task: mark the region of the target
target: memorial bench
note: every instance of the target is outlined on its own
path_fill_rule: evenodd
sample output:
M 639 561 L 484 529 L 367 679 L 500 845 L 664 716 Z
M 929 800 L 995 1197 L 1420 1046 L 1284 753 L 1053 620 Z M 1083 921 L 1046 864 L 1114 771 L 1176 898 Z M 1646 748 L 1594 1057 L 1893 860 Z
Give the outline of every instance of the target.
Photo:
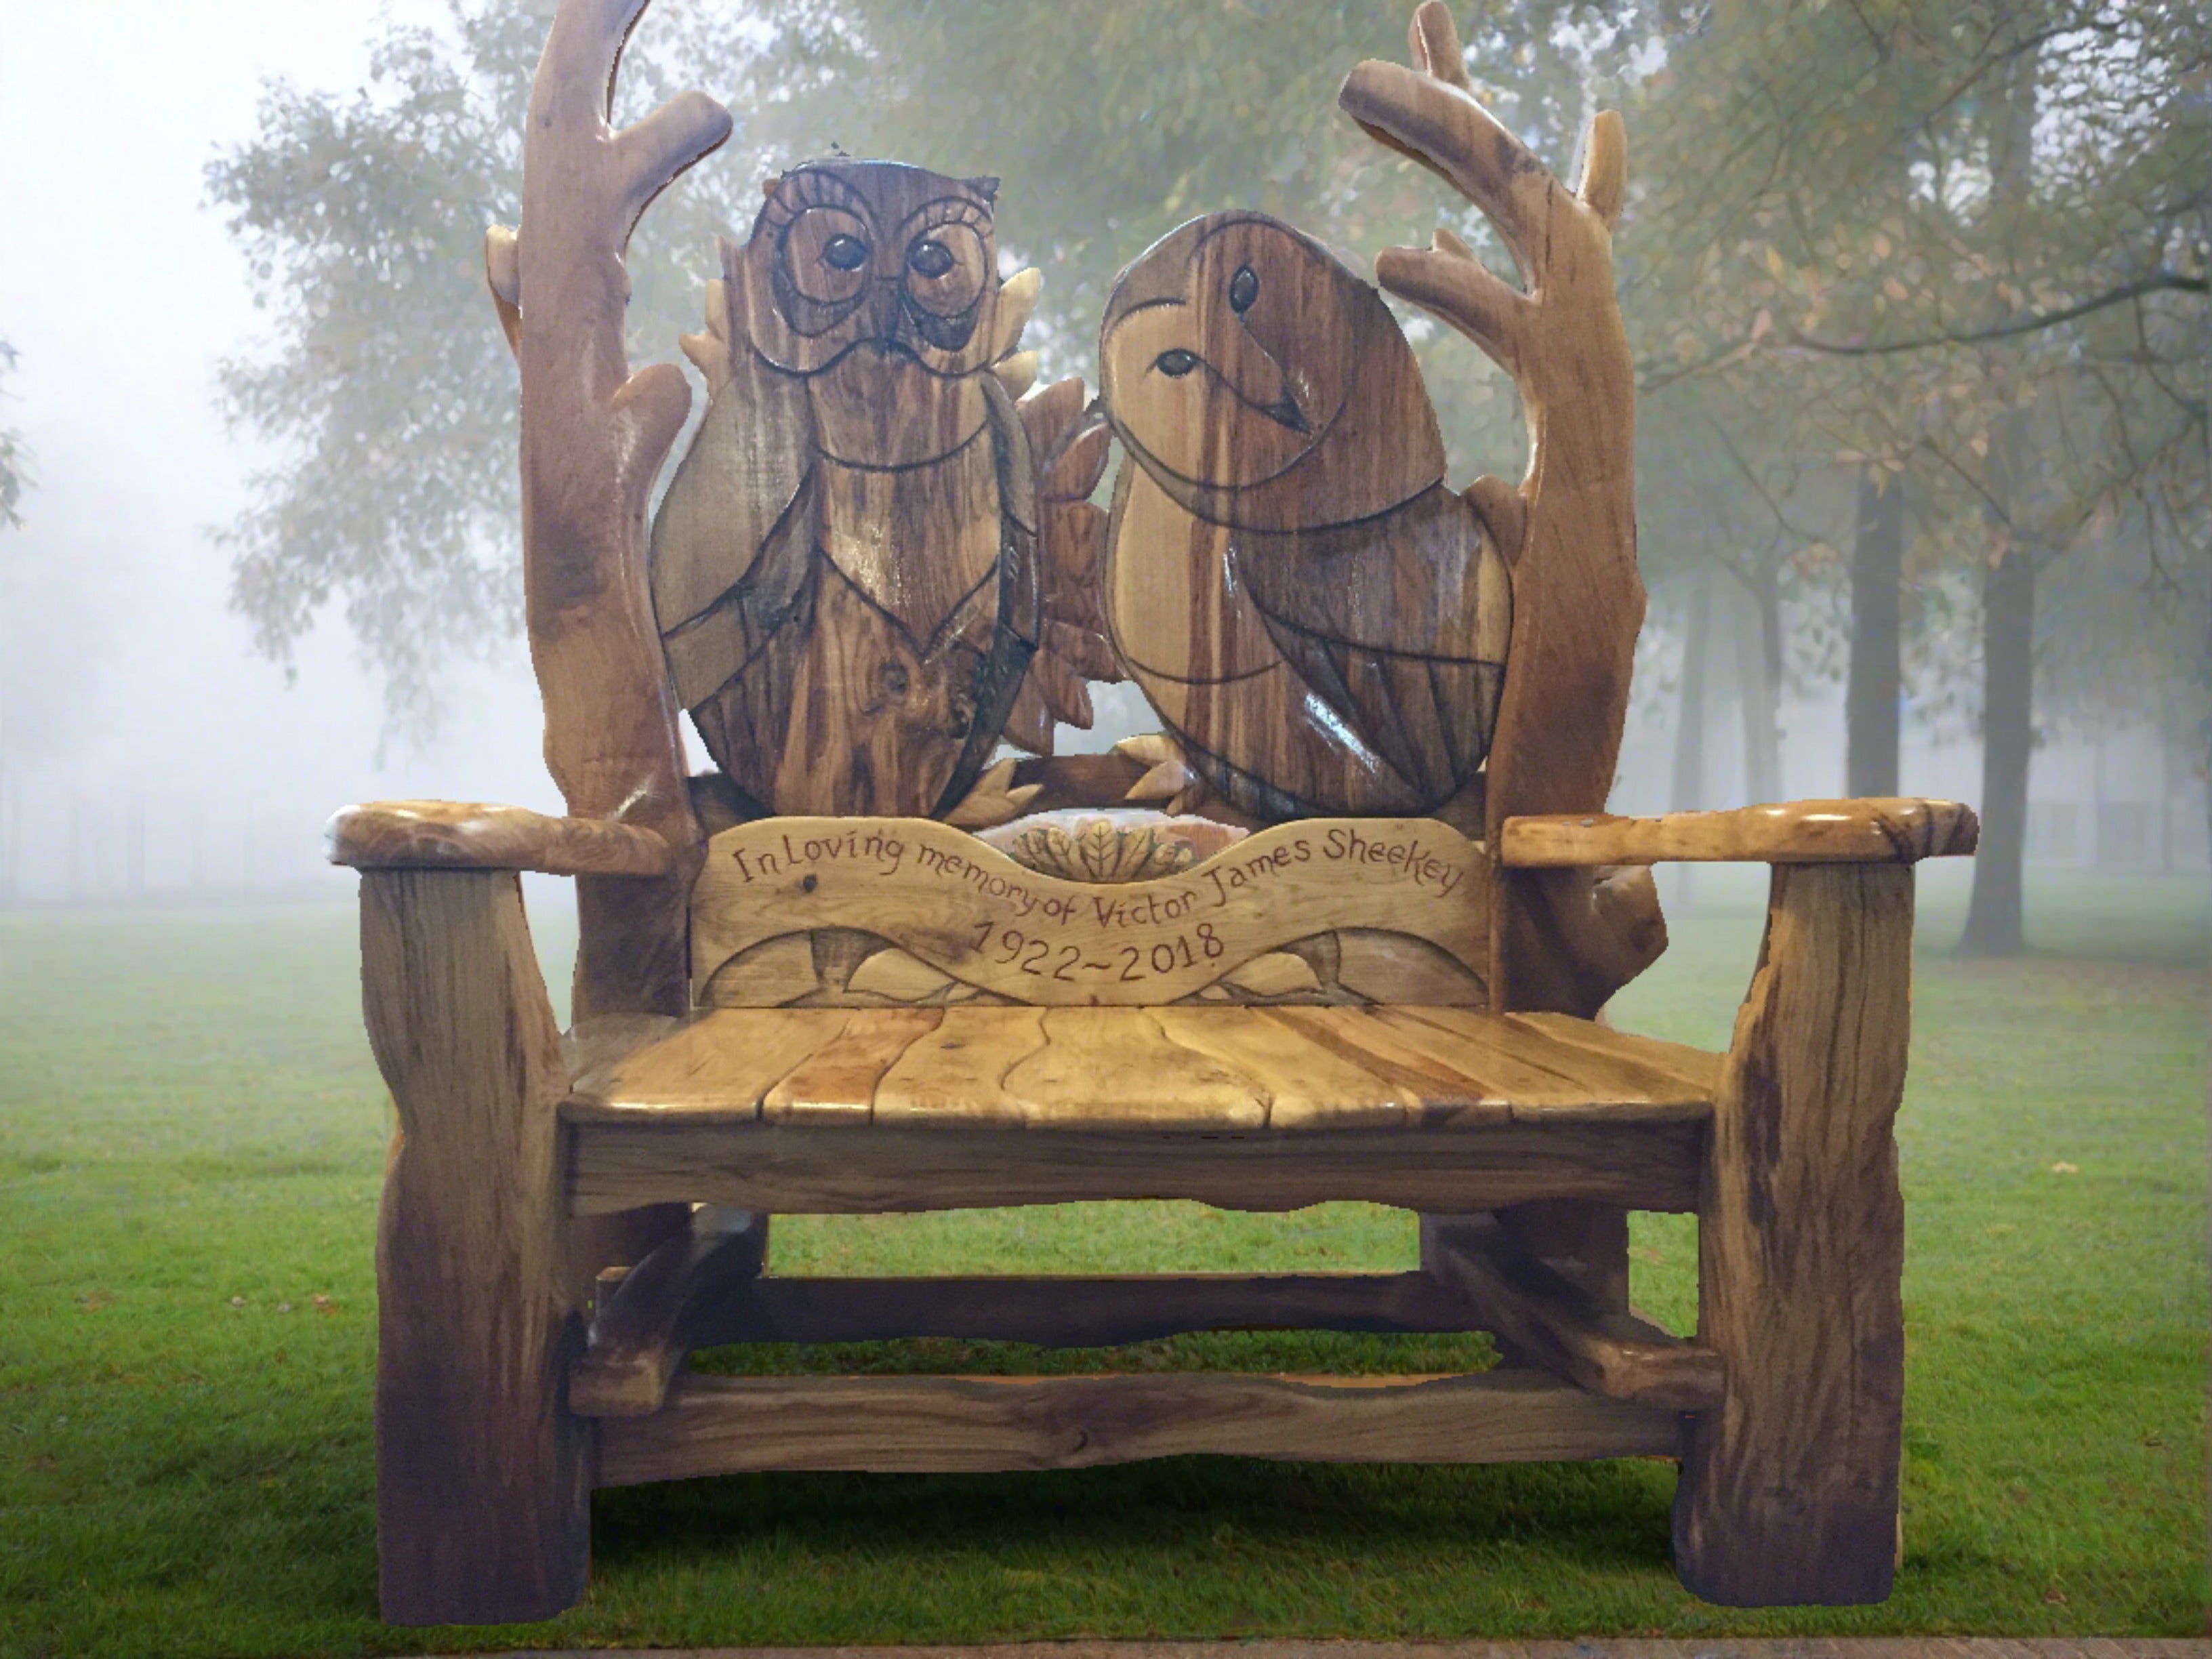
M 685 777 L 644 548 L 647 495 L 690 401 L 673 370 L 626 373 L 622 245 L 651 195 L 727 131 L 727 116 L 694 93 L 621 134 L 605 125 L 612 65 L 642 0 L 564 0 L 534 88 L 520 239 L 495 230 L 487 246 L 493 295 L 522 366 L 527 612 L 566 816 L 416 801 L 349 808 L 331 822 L 331 858 L 361 871 L 365 1013 L 401 1121 L 381 1212 L 376 1422 L 382 1607 L 395 1623 L 548 1618 L 584 1593 L 592 1488 L 746 1470 L 1032 1470 L 1194 1453 L 1332 1461 L 1475 1462 L 1650 1455 L 1680 1458 L 1675 1564 L 1695 1593 L 1734 1604 L 1879 1601 L 1894 1569 L 1902 1376 L 1902 1217 L 1892 1130 L 1905 1066 L 1914 862 L 1973 848 L 1972 813 L 1938 801 L 1820 802 L 1643 819 L 1604 817 L 1642 598 L 1634 568 L 1626 359 L 1605 252 L 1620 198 L 1618 127 L 1600 125 L 1578 193 L 1488 133 L 1439 6 L 1416 16 L 1413 70 L 1363 64 L 1346 84 L 1346 108 L 1468 190 L 1528 254 L 1541 338 L 1506 352 L 1464 251 L 1384 258 L 1384 282 L 1455 318 L 1520 376 L 1538 440 L 1529 483 L 1468 492 L 1511 571 L 1511 644 L 1486 767 L 1436 813 L 1252 813 L 1215 801 L 1209 823 L 1122 811 L 1162 755 L 1038 757 L 984 775 L 951 814 L 817 810 Z M 1419 1213 L 1420 1267 L 1396 1273 L 851 1279 L 765 1273 L 769 1218 L 1149 1198 L 1267 1212 L 1357 1199 Z M 1471 1376 L 711 1376 L 683 1366 L 704 1345 L 946 1337 L 1090 1347 L 1218 1328 L 1493 1333 L 1506 1364 Z M 1613 1030 L 1598 1009 L 1664 945 L 1647 865 L 1685 858 L 1772 865 L 1767 935 L 1728 1053 L 1708 1054 Z M 1627 1306 L 1626 1215 L 1639 1208 L 1698 1217 L 1700 1310 L 1691 1340 L 1657 1328 Z M 581 928 L 570 1032 L 557 1030 L 523 916 L 521 871 L 575 877 Z M 1048 392 L 1020 406 L 1041 452 L 1072 448 Z M 1090 524 L 1047 488 L 1008 522 Z M 975 834 L 940 817 L 1015 820 Z

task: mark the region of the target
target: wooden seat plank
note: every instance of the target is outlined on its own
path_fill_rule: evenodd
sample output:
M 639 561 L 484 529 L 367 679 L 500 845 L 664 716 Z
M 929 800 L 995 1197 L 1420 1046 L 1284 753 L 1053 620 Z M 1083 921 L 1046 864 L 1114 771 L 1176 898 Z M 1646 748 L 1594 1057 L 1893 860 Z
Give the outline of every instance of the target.
M 1267 1126 L 1272 1128 L 1347 1127 L 1398 1125 L 1423 1107 L 1423 1097 L 1408 1085 L 1388 1079 L 1316 1042 L 1304 1033 L 1278 1023 L 1220 1016 L 1225 1011 L 1169 1006 L 1151 1011 L 1167 1034 L 1182 1045 L 1215 1056 L 1258 1080 L 1268 1097 Z
M 710 1012 L 584 1072 L 565 1109 L 578 1121 L 677 1115 L 687 1121 L 1078 1130 L 1277 1130 L 1474 1127 L 1514 1121 L 1680 1121 L 1705 1115 L 1718 1080 L 1719 1058 L 1559 1016 L 1500 1018 L 1461 1008 L 1202 1007 L 974 1007 L 848 1010 L 729 1009 Z
M 951 1120 L 969 1123 L 1019 1125 L 1026 1120 L 1024 1103 L 1006 1086 L 1008 1074 L 1022 1061 L 1046 1045 L 1042 1008 L 1029 1006 L 949 1009 L 946 1018 L 911 1043 L 878 1081 L 874 1091 L 874 1121 L 880 1124 L 906 1124 Z
M 1214 1056 L 1175 1042 L 1150 1008 L 1058 1007 L 1044 1011 L 1045 1046 L 1018 1062 L 1006 1075 L 1006 1089 L 1024 1103 L 1025 1123 L 1040 1127 L 1263 1128 L 1267 1121 L 1267 1096 L 1258 1080 Z
M 846 1122 L 866 1124 L 872 1116 L 873 1097 L 879 1081 L 910 1046 L 935 1030 L 944 1012 L 937 1008 L 857 1010 L 848 1013 L 844 1026 L 790 1070 L 763 1097 L 761 1115 L 769 1121 L 793 1123 Z

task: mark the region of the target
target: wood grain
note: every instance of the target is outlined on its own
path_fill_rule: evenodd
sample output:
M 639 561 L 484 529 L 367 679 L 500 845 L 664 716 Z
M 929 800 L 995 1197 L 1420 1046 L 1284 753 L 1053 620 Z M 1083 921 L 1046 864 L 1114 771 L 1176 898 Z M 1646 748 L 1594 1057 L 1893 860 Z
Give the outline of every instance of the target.
M 1493 1462 L 1673 1454 L 1680 1443 L 1679 1417 L 1601 1398 L 1537 1375 L 1496 1373 L 1428 1379 L 1291 1377 L 1216 1374 L 996 1378 L 942 1376 L 682 1378 L 663 1412 L 603 1425 L 599 1480 L 603 1486 L 753 1470 L 850 1469 L 911 1473 L 1083 1468 L 1152 1457 L 1205 1454 L 1322 1462 Z
M 1871 1604 L 1890 1594 L 1898 1512 L 1905 1332 L 1901 1294 L 1904 1232 L 1893 1124 L 1902 1095 L 1908 1041 L 1913 874 L 1908 867 L 1875 866 L 1777 867 L 1761 962 L 1738 1020 L 1716 1109 L 1700 1220 L 1699 1342 L 1722 1354 L 1729 1375 L 1724 1406 L 1698 1419 L 1687 1444 L 1673 1521 L 1676 1562 L 1685 1586 L 1705 1600 L 1737 1606 Z
M 1517 868 L 1566 867 L 1685 860 L 1768 862 L 1772 864 L 1914 863 L 1924 858 L 1972 854 L 1979 828 L 1972 810 L 1958 803 L 1910 798 L 1795 802 L 1716 811 L 1679 812 L 1650 819 L 1600 815 L 1512 818 L 1503 825 L 1500 840 L 1501 862 Z
M 1447 231 L 1429 249 L 1387 249 L 1376 261 L 1382 288 L 1458 328 L 1515 378 L 1532 435 L 1528 473 L 1518 489 L 1482 479 L 1468 493 L 1512 563 L 1513 622 L 1507 674 L 1487 768 L 1488 840 L 1513 816 L 1601 811 L 1614 776 L 1644 595 L 1637 566 L 1633 480 L 1634 374 L 1612 276 L 1611 240 L 1623 192 L 1623 141 L 1618 116 L 1601 112 L 1591 124 L 1580 186 L 1571 191 L 1473 96 L 1448 9 L 1431 0 L 1413 21 L 1413 67 L 1370 61 L 1356 66 L 1340 88 L 1339 105 L 1379 141 L 1427 165 L 1484 211 L 1528 280 L 1526 292 L 1493 275 Z M 1595 902 L 1593 874 L 1578 871 L 1501 884 L 1497 923 L 1500 944 L 1491 988 L 1497 1007 L 1591 1014 L 1649 957 L 1621 943 L 1624 932 L 1642 939 L 1656 916 L 1656 901 L 1624 907 Z
M 762 1278 L 735 1287 L 694 1330 L 693 1346 L 759 1341 L 815 1344 L 913 1339 L 1012 1341 L 1059 1348 L 1117 1346 L 1197 1331 L 1250 1329 L 1447 1333 L 1474 1329 L 1468 1304 L 1458 1293 L 1425 1273 L 1248 1274 L 1212 1273 L 1081 1277 Z
M 378 1231 L 379 1322 L 375 1408 L 380 1601 L 386 1620 L 397 1624 L 501 1623 L 549 1618 L 571 1604 L 585 1588 L 589 1550 L 586 1443 L 562 1404 L 562 1378 L 583 1339 L 565 1253 L 557 1110 L 568 1079 L 525 921 L 517 878 L 510 872 L 370 871 L 362 879 L 363 1005 L 372 1045 L 398 1109 L 402 1135 L 386 1178 Z
M 1717 1352 L 1689 1344 L 1631 1314 L 1613 1310 L 1521 1249 L 1502 1224 L 1489 1217 L 1469 1217 L 1440 1224 L 1431 1270 L 1466 1299 L 1477 1328 L 1492 1331 L 1516 1356 L 1601 1395 L 1679 1412 L 1700 1412 L 1719 1406 L 1723 1399 L 1723 1366 Z
M 776 1213 L 872 1213 L 1124 1199 L 1185 1199 L 1224 1208 L 1276 1212 L 1334 1200 L 1356 1200 L 1433 1212 L 1463 1212 L 1549 1198 L 1585 1198 L 1639 1209 L 1684 1212 L 1695 1207 L 1705 1127 L 1702 1115 L 1671 1121 L 1505 1122 L 1455 1129 L 1310 1129 L 1296 1133 L 908 1127 L 800 1127 L 640 1115 L 630 1121 L 578 1113 L 568 1196 L 573 1213 L 588 1215 L 678 1199 L 712 1201 Z
M 1267 820 L 1317 813 L 1405 815 L 1441 809 L 1477 777 L 1496 711 L 1513 605 L 1504 562 L 1476 514 L 1443 483 L 1444 450 L 1414 356 L 1375 289 L 1302 232 L 1257 213 L 1231 210 L 1190 222 L 1140 255 L 1118 279 L 1102 321 L 1101 401 L 1133 463 L 1119 475 L 1109 526 L 1104 605 L 1116 653 L 1173 735 L 1189 769 L 1236 809 Z
M 1512 1019 L 1453 1008 L 1260 1007 L 1204 1005 L 1172 1008 L 752 1009 L 710 1011 L 578 1078 L 565 1109 L 574 1121 L 792 1121 L 951 1128 L 994 1124 L 1045 1129 L 1260 1129 L 1298 1133 L 1337 1127 L 1532 1121 L 1608 1123 L 1701 1121 L 1717 1086 L 1717 1057 L 1577 1022 Z
M 679 1013 L 688 1003 L 685 903 L 700 838 L 690 808 L 683 750 L 647 587 L 644 516 L 647 495 L 688 412 L 691 394 L 679 369 L 665 363 L 629 374 L 623 334 L 630 283 L 623 258 L 631 228 L 659 191 L 730 133 L 730 113 L 700 91 L 685 92 L 625 130 L 610 126 L 610 108 L 623 48 L 647 0 L 562 0 L 532 82 L 524 146 L 520 232 L 495 231 L 486 243 L 494 302 L 518 358 L 521 384 L 520 457 L 526 627 L 546 719 L 545 759 L 574 817 L 628 823 L 656 834 L 678 854 L 678 868 L 650 883 L 583 876 L 578 890 L 580 943 L 573 994 L 575 1017 L 635 1011 Z
M 557 875 L 665 876 L 678 867 L 677 851 L 652 830 L 608 820 L 550 817 L 509 806 L 415 800 L 347 806 L 331 817 L 325 831 L 329 862 L 355 868 L 433 868 L 532 871 Z
M 1148 1006 L 1176 1001 L 1215 982 L 1253 958 L 1334 927 L 1380 929 L 1423 939 L 1479 975 L 1487 958 L 1487 860 L 1478 845 L 1432 819 L 1311 820 L 1265 830 L 1173 876 L 1117 884 L 1078 883 L 1026 869 L 964 832 L 918 819 L 786 818 L 745 823 L 714 837 L 693 897 L 694 975 L 707 986 L 726 963 L 769 939 L 805 929 L 863 928 L 965 984 L 1031 1004 Z
M 568 1406 L 572 1413 L 587 1417 L 635 1416 L 658 1410 L 686 1352 L 702 1343 L 731 1296 L 760 1273 L 768 1246 L 768 1217 L 709 1206 L 693 1212 L 689 1225 L 629 1269 L 605 1298 L 591 1322 L 587 1347 L 568 1375 Z

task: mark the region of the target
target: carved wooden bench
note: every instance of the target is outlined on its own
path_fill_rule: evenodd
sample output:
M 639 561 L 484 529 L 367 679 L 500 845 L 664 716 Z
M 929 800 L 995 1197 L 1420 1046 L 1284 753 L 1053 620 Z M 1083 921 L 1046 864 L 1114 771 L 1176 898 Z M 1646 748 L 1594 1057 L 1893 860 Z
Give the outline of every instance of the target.
M 1376 136 L 1427 161 L 1492 214 L 1532 279 L 1524 297 L 1451 244 L 1383 256 L 1383 283 L 1458 325 L 1516 374 L 1537 438 L 1528 483 L 1449 492 L 1419 372 L 1372 289 L 1288 227 L 1242 213 L 1194 221 L 1131 265 L 1103 323 L 1103 419 L 1073 381 L 1031 395 L 1018 336 L 1035 277 L 1000 280 L 990 235 L 995 185 L 874 163 L 818 163 L 785 173 L 709 293 L 708 331 L 685 342 L 714 399 L 646 544 L 647 495 L 689 404 L 674 370 L 625 371 L 622 246 L 651 195 L 727 131 L 727 115 L 695 93 L 619 134 L 605 125 L 612 66 L 642 0 L 563 0 L 533 91 L 521 235 L 491 233 L 489 285 L 522 368 L 527 611 L 566 817 L 421 801 L 346 809 L 331 823 L 331 858 L 361 870 L 365 1012 L 401 1121 L 380 1221 L 377 1425 L 382 1607 L 397 1623 L 541 1619 L 584 1592 L 592 1488 L 744 1470 L 1058 1468 L 1191 1452 L 1346 1462 L 1679 1456 L 1676 1565 L 1694 1592 L 1736 1604 L 1881 1600 L 1893 1571 L 1902 1376 L 1902 1218 L 1892 1129 L 1905 1068 L 1913 862 L 1972 850 L 1973 815 L 1944 802 L 1832 801 L 1646 820 L 1605 817 L 1643 599 L 1634 565 L 1628 362 L 1609 278 L 1620 132 L 1602 117 L 1571 193 L 1480 112 L 1441 6 L 1416 15 L 1413 69 L 1359 65 L 1341 102 Z M 1136 1198 L 1271 1211 L 1358 1199 L 1420 1213 L 1420 1267 L 1396 1273 L 887 1279 L 787 1279 L 766 1272 L 768 1218 Z M 1228 1328 L 1493 1332 L 1507 1364 L 1470 1376 L 698 1376 L 683 1361 L 702 1345 L 951 1336 L 1094 1346 Z M 1766 943 L 1725 1055 L 1620 1032 L 1595 1016 L 1665 944 L 1647 864 L 1677 858 L 1772 864 Z M 1629 1310 L 1626 1218 L 1637 1208 L 1698 1215 L 1698 1329 L 1685 1340 Z M 518 871 L 575 876 L 581 926 L 571 1032 L 556 1030 L 524 920 Z M 1166 728 L 1109 757 L 1050 757 L 1054 720 L 1087 720 L 1084 678 L 1130 677 Z M 690 711 L 720 771 L 685 780 L 677 710 Z M 1110 516 L 1091 506 L 1112 434 L 1125 450 Z M 1127 816 L 1131 797 L 1200 816 Z

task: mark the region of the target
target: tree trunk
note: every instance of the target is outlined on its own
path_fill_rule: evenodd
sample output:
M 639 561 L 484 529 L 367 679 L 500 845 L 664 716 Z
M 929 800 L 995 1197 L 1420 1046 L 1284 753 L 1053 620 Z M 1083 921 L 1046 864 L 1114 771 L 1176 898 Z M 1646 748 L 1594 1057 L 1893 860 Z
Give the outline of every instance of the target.
M 2022 866 L 2033 735 L 2033 688 L 2035 568 L 2027 549 L 2014 544 L 1985 571 L 1983 586 L 1984 762 L 1980 809 L 1982 832 L 1961 953 L 1979 956 L 2017 955 L 2023 945 Z
M 1736 653 L 1745 753 L 1746 799 L 1750 805 L 1782 799 L 1779 710 L 1783 651 L 1778 574 L 1770 568 L 1758 572 L 1746 585 L 1747 605 L 1736 630 Z
M 1899 793 L 1902 568 L 1904 548 L 1904 487 L 1901 479 L 1889 478 L 1885 488 L 1863 473 L 1858 484 L 1852 573 L 1850 648 L 1846 701 L 1847 747 L 1845 794 L 1853 797 L 1893 797 Z

